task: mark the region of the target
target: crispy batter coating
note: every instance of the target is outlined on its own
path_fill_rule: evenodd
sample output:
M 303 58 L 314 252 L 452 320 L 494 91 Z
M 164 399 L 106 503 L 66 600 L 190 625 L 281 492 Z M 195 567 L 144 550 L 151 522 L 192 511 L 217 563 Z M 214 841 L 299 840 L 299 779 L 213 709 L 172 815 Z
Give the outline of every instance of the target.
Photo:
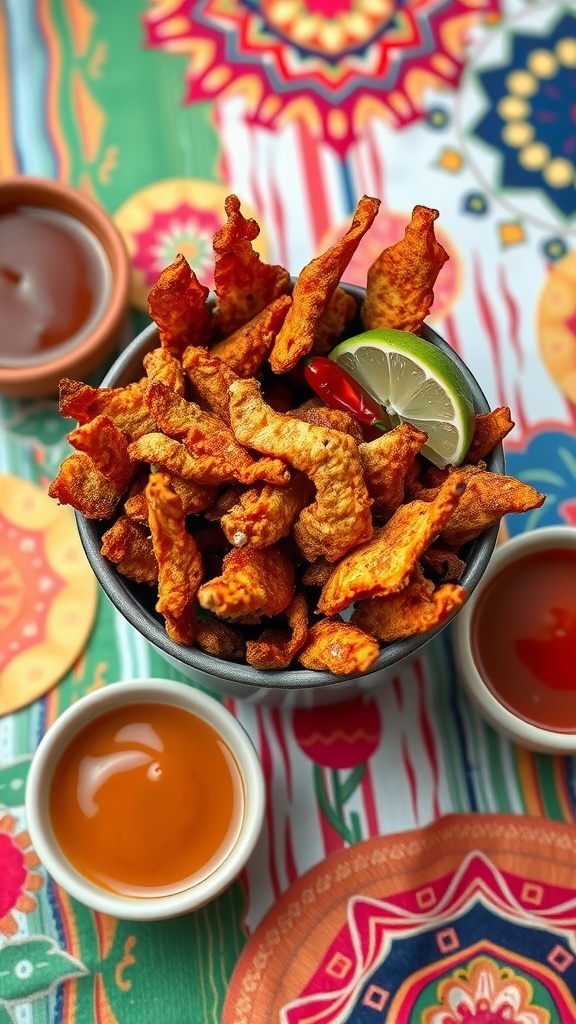
M 415 458 L 427 439 L 427 435 L 409 423 L 402 423 L 390 431 L 385 433 L 371 441 L 360 444 L 359 450 L 368 492 L 374 503 L 374 514 L 387 520 L 405 500 L 405 483 L 407 474 L 414 462 Z
M 210 356 L 219 358 L 241 377 L 255 376 L 266 359 L 286 316 L 291 300 L 290 295 L 281 295 L 266 307 L 251 320 L 232 334 L 215 344 L 210 351 Z
M 209 521 L 220 521 L 224 515 L 232 509 L 240 500 L 241 495 L 244 493 L 245 489 L 242 485 L 237 484 L 233 484 L 220 493 L 210 507 L 206 510 L 205 519 Z
M 209 294 L 209 288 L 200 284 L 196 276 L 183 255 L 179 254 L 174 262 L 163 270 L 148 296 L 148 309 L 150 316 L 158 326 L 161 346 L 179 358 L 188 345 L 207 344 L 210 337 L 212 312 L 206 301 Z
M 201 619 L 197 621 L 196 642 L 198 647 L 212 656 L 226 660 L 240 661 L 244 659 L 246 650 L 246 644 L 241 631 L 217 619 Z
M 443 247 L 436 239 L 434 231 L 434 222 L 439 215 L 437 210 L 417 205 L 414 209 L 403 239 L 384 250 L 368 270 L 366 296 L 362 309 L 362 320 L 366 330 L 386 327 L 418 333 L 431 308 L 434 296 L 433 289 L 438 273 L 449 257 Z
M 284 611 L 292 599 L 295 590 L 294 567 L 292 558 L 277 546 L 260 549 L 250 548 L 233 549 L 224 557 L 221 575 L 203 584 L 198 591 L 198 601 L 202 607 L 224 618 L 241 619 L 251 616 L 264 615 L 271 617 Z
M 266 547 L 289 535 L 295 520 L 305 505 L 312 497 L 313 489 L 307 477 L 297 473 L 285 487 L 266 484 L 252 488 L 240 494 L 238 502 L 221 517 L 222 528 L 229 542 L 236 547 L 247 545 L 253 547 Z
M 146 487 L 146 497 L 149 505 L 148 520 L 158 567 L 158 598 L 155 608 L 164 618 L 168 635 L 178 643 L 193 644 L 196 633 L 195 616 L 196 594 L 202 578 L 203 571 L 202 558 L 193 537 L 187 530 L 180 499 L 166 484 L 162 473 L 153 473 Z
M 363 434 L 359 423 L 353 416 L 343 410 L 335 409 L 322 405 L 306 403 L 289 414 L 303 421 L 337 430 L 349 434 L 360 445 L 363 441 Z
M 321 557 L 316 561 L 307 567 L 302 576 L 302 581 L 305 585 L 323 587 L 334 571 L 334 564 Z
M 258 669 L 275 670 L 286 668 L 306 642 L 308 631 L 308 612 L 306 599 L 303 593 L 297 592 L 286 610 L 285 614 L 288 621 L 289 630 L 277 629 L 265 629 L 257 641 L 247 641 L 246 646 L 246 659 L 249 664 Z
M 204 424 L 202 429 L 189 431 L 186 437 L 186 443 L 182 443 L 160 432 L 154 432 L 139 438 L 129 446 L 130 459 L 157 466 L 177 476 L 209 486 L 240 480 L 249 485 L 261 479 L 280 484 L 289 479 L 289 472 L 279 460 L 265 459 L 255 461 L 243 449 L 221 433 L 219 422 Z
M 338 286 L 331 297 L 327 307 L 318 322 L 312 352 L 316 355 L 326 355 L 336 344 L 340 339 L 345 328 L 358 312 L 358 307 L 355 298 Z
M 239 378 L 238 374 L 222 360 L 201 348 L 189 348 L 183 354 L 183 367 L 197 394 L 214 414 L 219 416 L 226 424 L 230 425 L 229 402 L 228 389 L 233 382 Z
M 126 577 L 138 583 L 153 585 L 158 583 L 158 566 L 151 537 L 143 527 L 126 516 L 122 514 L 102 536 L 101 547 L 102 555 L 115 563 L 119 572 Z
M 510 409 L 506 407 L 499 407 L 485 414 L 478 414 L 475 419 L 475 426 L 474 433 L 470 447 L 466 456 L 466 462 L 476 463 L 487 456 L 494 448 L 509 432 L 515 424 L 511 419 Z
M 178 395 L 184 396 L 185 385 L 184 371 L 180 359 L 176 358 L 167 348 L 157 347 L 144 356 L 143 362 L 147 377 L 151 381 L 156 381 L 165 385 Z
M 216 493 L 216 487 L 204 485 L 193 480 L 186 480 L 169 472 L 165 472 L 165 482 L 181 499 L 184 516 L 196 514 L 208 508 L 213 504 Z M 149 476 L 143 475 L 134 483 L 124 504 L 124 510 L 127 516 L 136 522 L 147 523 L 148 507 L 145 491 Z
M 238 380 L 230 386 L 230 408 L 232 427 L 239 441 L 267 455 L 275 455 L 284 459 L 311 479 L 317 489 L 314 503 L 304 508 L 294 528 L 296 541 L 309 562 L 323 556 L 333 562 L 372 535 L 371 504 L 364 481 L 357 444 L 351 437 L 338 431 L 302 422 L 288 415 L 274 412 L 262 399 L 258 383 L 254 380 Z
M 128 487 L 134 475 L 135 468 L 128 454 L 128 441 L 125 434 L 106 416 L 98 416 L 89 422 L 78 427 L 67 435 L 68 442 L 78 451 L 83 452 L 89 456 L 98 470 L 107 478 L 117 491 L 119 498 Z
M 86 384 L 65 378 L 60 381 L 59 390 L 59 410 L 62 416 L 75 419 L 81 425 L 87 423 L 98 415 L 104 415 L 114 423 L 116 427 L 133 440 L 145 433 L 155 429 L 155 424 L 151 417 L 144 400 L 144 393 L 139 383 L 131 384 L 123 388 L 93 388 Z
M 122 495 L 116 486 L 96 468 L 90 456 L 80 451 L 76 451 L 62 462 L 58 474 L 49 486 L 48 494 L 62 505 L 69 505 L 81 512 L 88 519 L 106 519 L 111 517 Z
M 163 385 L 155 383 L 148 386 L 147 403 L 154 418 L 164 433 L 173 438 L 182 438 L 185 447 L 194 459 L 194 475 L 187 477 L 208 484 L 217 484 L 236 479 L 247 484 L 262 480 L 282 485 L 290 480 L 290 473 L 285 463 L 277 459 L 264 458 L 256 459 L 239 444 L 230 427 L 217 416 L 202 410 L 194 403 L 177 396 Z M 143 448 L 144 438 L 138 440 L 139 450 Z
M 317 608 L 326 615 L 333 615 L 357 601 L 376 596 L 382 596 L 399 591 L 406 586 L 421 554 L 449 521 L 466 488 L 466 473 L 455 472 L 443 485 L 432 502 L 415 500 L 400 506 L 385 526 L 378 530 L 371 540 L 352 551 L 337 565 L 321 593 Z
M 416 571 L 405 588 L 397 593 L 360 602 L 352 615 L 351 622 L 382 642 L 390 642 L 429 631 L 444 622 L 466 599 L 466 590 L 457 584 L 447 583 L 435 588 L 433 583 L 424 577 L 420 571 Z
M 541 506 L 545 500 L 545 494 L 538 492 L 531 486 L 513 477 L 505 476 L 485 470 L 468 473 L 466 491 L 459 506 L 454 515 L 441 531 L 440 538 L 442 543 L 456 549 L 478 536 L 482 532 L 501 520 L 503 516 L 512 513 L 522 513 Z
M 377 641 L 355 625 L 342 621 L 339 617 L 335 619 L 323 619 L 316 623 L 309 629 L 306 643 L 298 656 L 298 660 L 304 668 L 331 672 L 336 675 L 355 675 L 367 672 L 376 660 L 379 653 L 379 645 Z
M 365 233 L 371 226 L 380 206 L 380 200 L 365 196 L 359 201 L 350 227 L 346 234 L 324 253 L 314 259 L 302 269 L 294 287 L 291 306 L 270 354 L 270 364 L 274 373 L 282 373 L 294 368 L 300 359 L 312 350 L 316 338 L 319 321 L 325 312 L 346 268 Z
M 261 230 L 254 219 L 245 219 L 241 212 L 239 199 L 233 194 L 225 199 L 226 224 L 214 235 L 213 246 L 215 255 L 214 282 L 216 297 L 216 310 L 215 319 L 220 337 L 226 337 L 247 323 L 280 295 L 290 293 L 290 275 L 283 267 L 263 263 L 259 255 L 251 245 Z

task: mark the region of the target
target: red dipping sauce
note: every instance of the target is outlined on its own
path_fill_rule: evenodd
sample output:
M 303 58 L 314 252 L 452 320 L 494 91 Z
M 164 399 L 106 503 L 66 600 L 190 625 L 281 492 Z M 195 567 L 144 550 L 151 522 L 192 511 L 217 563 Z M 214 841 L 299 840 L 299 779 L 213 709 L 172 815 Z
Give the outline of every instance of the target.
M 21 365 L 33 359 L 48 357 L 55 348 L 78 342 L 92 329 L 105 310 L 111 294 L 111 273 L 102 245 L 87 227 L 73 217 L 61 211 L 22 206 L 3 211 L 0 216 L 0 364 L 7 367 Z
M 479 673 L 495 697 L 509 710 L 529 723 L 557 732 L 576 732 L 576 549 L 559 548 L 530 553 L 507 566 L 488 583 L 472 614 L 471 629 L 472 654 Z

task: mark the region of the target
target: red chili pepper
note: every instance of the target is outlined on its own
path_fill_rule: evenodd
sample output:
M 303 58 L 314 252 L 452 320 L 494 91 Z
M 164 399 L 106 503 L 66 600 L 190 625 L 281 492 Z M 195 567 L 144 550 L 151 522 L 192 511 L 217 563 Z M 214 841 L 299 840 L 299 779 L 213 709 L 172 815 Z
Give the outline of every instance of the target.
M 384 431 L 389 430 L 391 425 L 386 413 L 370 394 L 345 370 L 330 358 L 315 356 L 305 362 L 304 371 L 307 382 L 315 392 L 328 406 L 348 412 L 365 425 L 375 426 Z

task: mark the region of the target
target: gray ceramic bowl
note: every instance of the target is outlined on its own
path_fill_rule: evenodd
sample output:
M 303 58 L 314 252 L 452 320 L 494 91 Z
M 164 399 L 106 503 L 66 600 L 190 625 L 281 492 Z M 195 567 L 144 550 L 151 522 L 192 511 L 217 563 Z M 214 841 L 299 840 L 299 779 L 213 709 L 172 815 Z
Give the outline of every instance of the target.
M 88 559 L 101 586 L 118 611 L 181 673 L 215 692 L 260 703 L 290 706 L 329 703 L 350 698 L 362 691 L 373 689 L 391 677 L 400 663 L 411 656 L 448 623 L 443 623 L 437 629 L 392 643 L 385 647 L 368 673 L 360 677 L 336 677 L 330 673 L 295 668 L 269 672 L 216 658 L 194 648 L 188 648 L 173 641 L 167 636 L 162 619 L 154 610 L 154 589 L 135 584 L 118 573 L 113 565 L 100 554 L 101 536 L 110 523 L 87 520 L 77 513 L 77 524 Z M 141 378 L 143 356 L 159 344 L 156 326 L 152 324 L 141 332 L 120 356 L 102 381 L 102 387 L 120 387 Z M 460 582 L 469 594 L 476 588 L 487 566 L 496 542 L 498 529 L 496 525 L 474 540 L 463 554 L 466 559 L 466 569 Z M 478 383 L 454 351 L 428 326 L 423 335 L 450 356 L 463 372 L 472 390 L 477 413 L 489 412 L 489 405 Z M 500 444 L 487 460 L 490 470 L 504 473 L 504 455 Z M 348 327 L 347 336 L 353 336 L 363 331 L 359 318 Z M 347 284 L 346 289 L 361 303 L 364 293 L 363 289 Z

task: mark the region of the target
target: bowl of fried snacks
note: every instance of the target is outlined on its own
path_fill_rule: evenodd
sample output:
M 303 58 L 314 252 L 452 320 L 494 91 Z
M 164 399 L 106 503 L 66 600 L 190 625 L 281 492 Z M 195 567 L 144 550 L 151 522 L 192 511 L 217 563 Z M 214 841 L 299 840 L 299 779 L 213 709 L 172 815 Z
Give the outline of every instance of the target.
M 264 264 L 252 246 L 259 225 L 243 217 L 238 198 L 230 195 L 225 203 L 226 223 L 214 236 L 214 293 L 210 295 L 182 255 L 163 271 L 149 295 L 150 324 L 119 357 L 98 389 L 66 378 L 60 384 L 60 412 L 78 423 L 67 437 L 73 449 L 49 488 L 52 498 L 73 506 L 88 559 L 102 587 L 119 612 L 185 676 L 217 692 L 272 704 L 327 703 L 379 685 L 451 620 L 481 579 L 495 545 L 501 517 L 541 505 L 545 497 L 521 481 L 505 476 L 502 440 L 513 425 L 508 408 L 491 410 L 478 383 L 450 346 L 426 325 L 436 278 L 448 256 L 433 234 L 438 211 L 416 206 L 403 240 L 385 250 L 370 269 L 365 290 L 345 283 L 346 266 L 377 214 L 380 201 L 363 196 L 346 234 L 293 278 L 280 266 Z M 369 427 L 344 408 L 321 399 L 309 388 L 304 370 L 310 357 L 329 355 L 341 341 L 381 327 L 407 332 L 444 353 L 458 368 L 471 402 L 471 440 L 461 464 L 439 467 L 422 454 L 428 435 L 410 421 Z

